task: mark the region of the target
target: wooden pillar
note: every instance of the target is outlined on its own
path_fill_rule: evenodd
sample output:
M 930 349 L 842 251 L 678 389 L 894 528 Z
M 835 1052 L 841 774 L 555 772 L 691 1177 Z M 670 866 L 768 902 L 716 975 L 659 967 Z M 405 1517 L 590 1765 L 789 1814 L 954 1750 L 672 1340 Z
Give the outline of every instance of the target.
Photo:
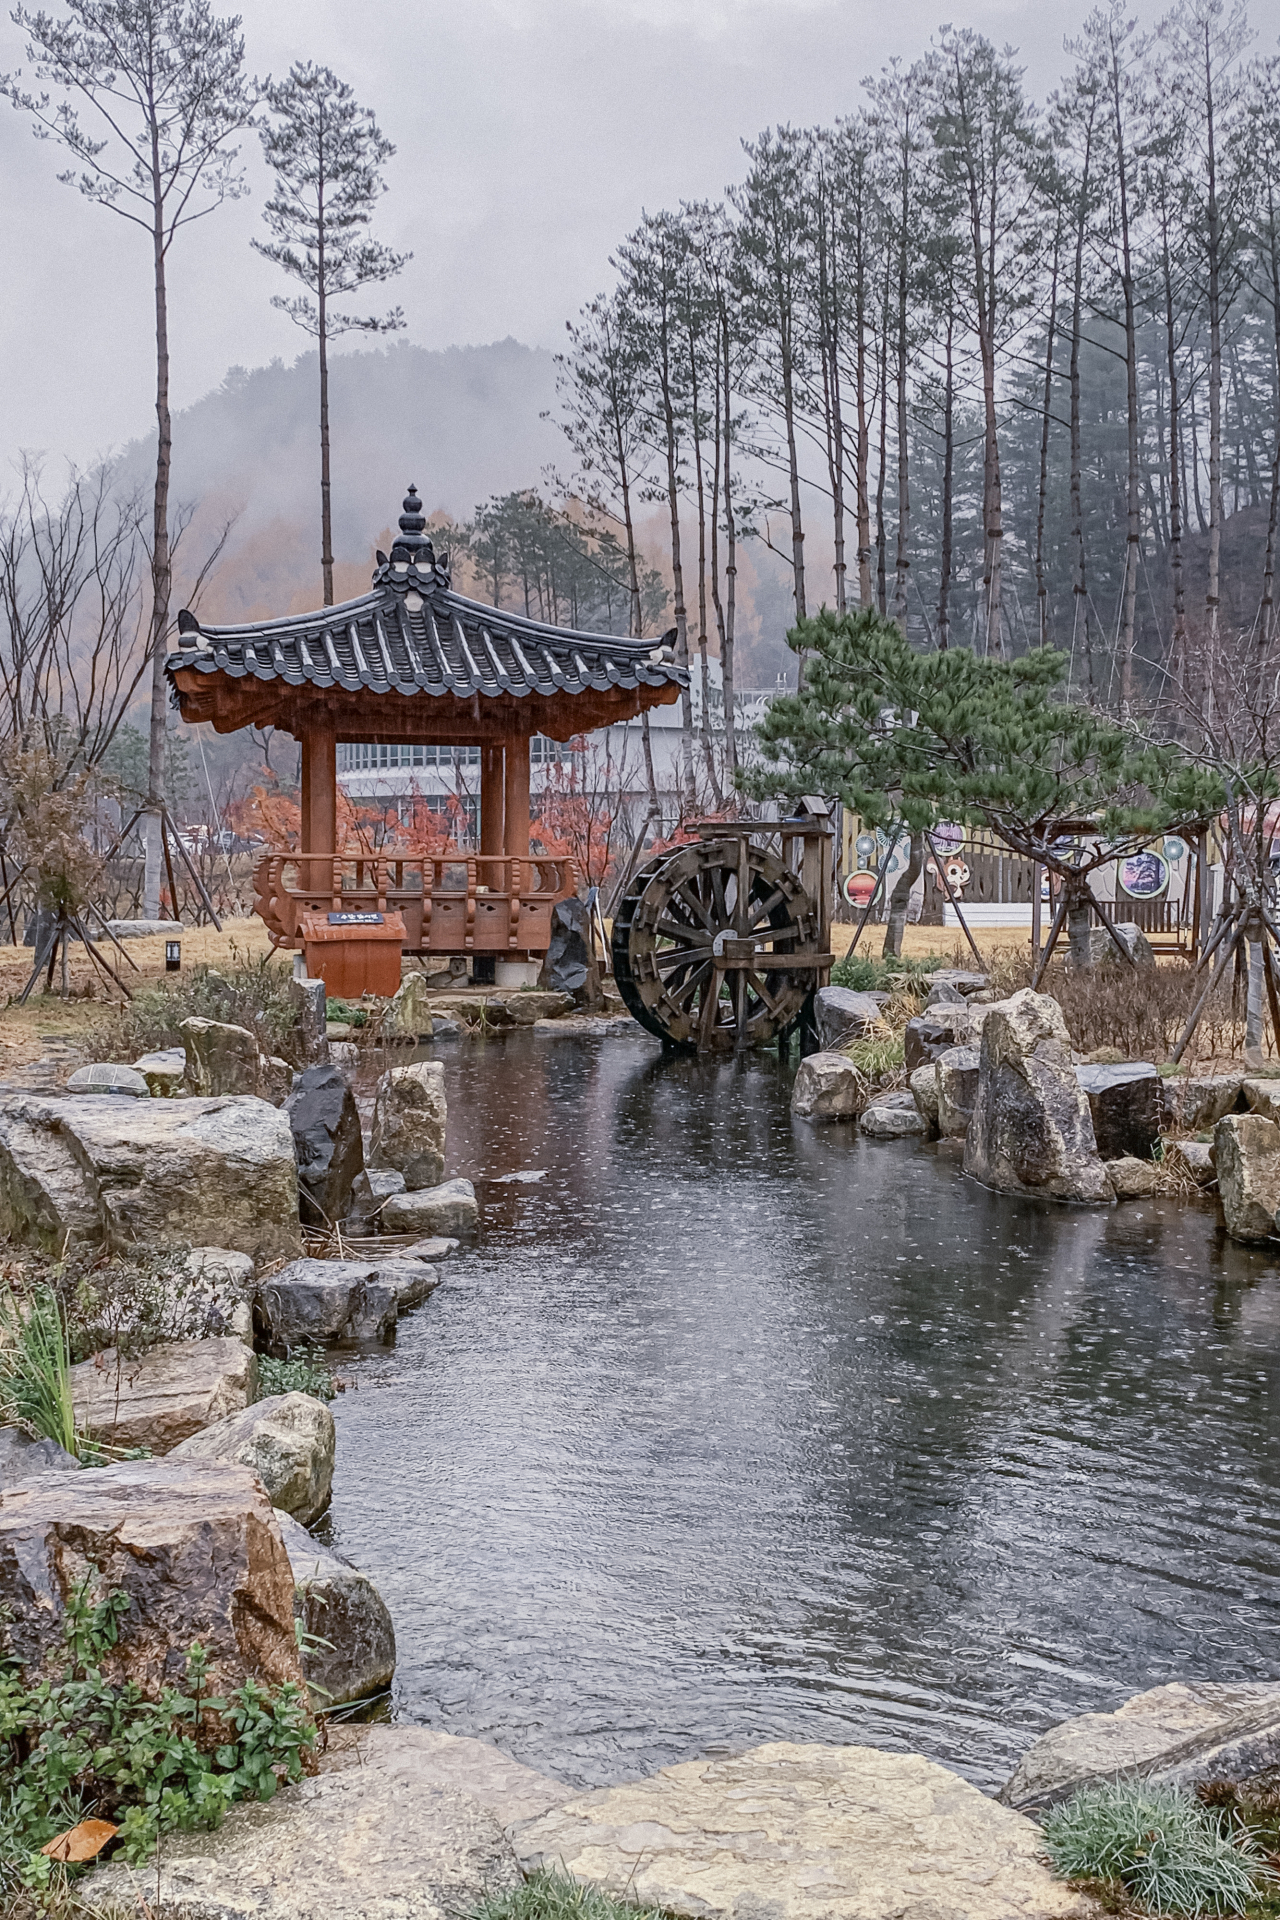
M 302 838 L 304 851 L 319 853 L 336 852 L 336 729 L 331 717 L 325 713 L 309 720 L 302 741 Z
M 482 855 L 500 856 L 503 852 L 504 812 L 504 774 L 503 751 L 501 745 L 484 745 L 481 750 L 480 851 Z
M 528 855 L 530 820 L 530 744 L 528 735 L 511 733 L 507 739 L 505 751 L 505 785 L 504 828 L 505 850 L 509 855 L 523 857 Z

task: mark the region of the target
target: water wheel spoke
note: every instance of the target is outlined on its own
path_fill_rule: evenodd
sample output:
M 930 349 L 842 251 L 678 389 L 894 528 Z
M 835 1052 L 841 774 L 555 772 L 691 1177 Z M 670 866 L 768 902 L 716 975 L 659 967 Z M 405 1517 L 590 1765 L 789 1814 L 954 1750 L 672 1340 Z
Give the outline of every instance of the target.
M 779 904 L 786 904 L 786 896 L 781 888 L 775 887 L 771 893 L 765 898 L 754 897 L 750 903 L 749 930 L 753 930 L 769 917 Z
M 681 984 L 667 983 L 667 995 L 670 1001 L 679 1008 L 686 1009 L 699 983 L 715 972 L 709 959 L 693 968 Z
M 704 1048 L 716 1023 L 718 1014 L 722 977 L 718 970 L 712 967 L 710 982 L 704 987 L 698 1025 L 699 1045 Z
M 662 949 L 652 956 L 656 968 L 663 973 L 676 970 L 683 966 L 701 964 L 710 956 L 710 943 L 699 946 L 687 945 Z
M 745 977 L 752 987 L 758 998 L 772 1015 L 777 1015 L 782 1005 L 781 999 L 774 999 L 770 994 L 762 977 L 753 970 L 746 970 Z
M 723 868 L 715 866 L 710 873 L 712 896 L 712 908 L 716 926 L 720 928 L 728 926 L 731 922 L 731 916 L 726 897 L 725 874 Z
M 705 949 L 710 948 L 712 935 L 700 928 L 693 927 L 661 917 L 657 922 L 654 931 L 655 935 L 673 940 L 684 945 Z
M 709 935 L 714 935 L 716 928 L 708 908 L 698 897 L 696 892 L 689 892 L 690 881 L 682 881 L 671 898 L 671 906 L 679 899 L 687 906 Z

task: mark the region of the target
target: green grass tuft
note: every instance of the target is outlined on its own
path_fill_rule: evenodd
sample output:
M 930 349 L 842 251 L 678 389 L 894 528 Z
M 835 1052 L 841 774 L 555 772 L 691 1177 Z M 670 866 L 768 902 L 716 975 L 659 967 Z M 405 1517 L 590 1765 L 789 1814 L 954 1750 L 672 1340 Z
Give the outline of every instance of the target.
M 42 1284 L 21 1301 L 10 1292 L 0 1293 L 0 1417 L 36 1437 L 51 1439 L 73 1456 L 78 1449 L 69 1370 L 70 1358 L 67 1326 L 59 1298 L 52 1288 Z
M 327 1358 L 320 1348 L 301 1348 L 285 1360 L 259 1355 L 258 1370 L 258 1399 L 294 1392 L 300 1392 L 325 1401 L 335 1398 L 337 1389 L 333 1373 Z
M 944 955 L 934 955 L 916 958 L 898 957 L 876 957 L 863 953 L 854 953 L 834 962 L 831 973 L 831 984 L 857 991 L 894 991 L 906 977 L 917 984 L 921 992 L 927 992 L 928 976 L 949 963 Z
M 466 1920 L 665 1920 L 660 1909 L 642 1906 L 610 1895 L 597 1888 L 582 1885 L 567 1876 L 539 1868 L 519 1887 L 489 1896 L 471 1910 Z
M 1079 1793 L 1044 1818 L 1044 1836 L 1053 1868 L 1063 1879 L 1119 1881 L 1133 1900 L 1158 1913 L 1225 1915 L 1243 1913 L 1257 1895 L 1260 1882 L 1273 1879 L 1256 1844 L 1243 1832 L 1230 1833 L 1219 1814 L 1203 1806 L 1189 1792 L 1137 1782 L 1118 1781 Z

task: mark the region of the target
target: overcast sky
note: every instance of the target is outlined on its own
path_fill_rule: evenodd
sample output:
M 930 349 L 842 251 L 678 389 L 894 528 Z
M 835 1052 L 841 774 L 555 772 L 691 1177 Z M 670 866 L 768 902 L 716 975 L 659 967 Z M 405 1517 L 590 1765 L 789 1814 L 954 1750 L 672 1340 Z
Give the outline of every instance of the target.
M 943 21 L 972 26 L 1021 49 L 1031 90 L 1042 97 L 1061 71 L 1063 33 L 1077 29 L 1085 0 L 838 0 L 418 0 L 248 0 L 244 26 L 250 71 L 280 75 L 298 58 L 327 63 L 354 87 L 396 146 L 376 231 L 416 256 L 394 289 L 413 340 L 430 348 L 514 337 L 531 344 L 558 345 L 566 318 L 609 280 L 608 253 L 645 210 L 718 194 L 741 170 L 740 140 L 775 122 L 825 122 L 857 105 L 860 79 L 894 55 L 913 59 Z M 21 116 L 0 102 L 0 269 L 3 273 L 0 463 L 24 448 L 83 462 L 154 427 L 152 316 L 146 235 L 56 181 L 59 156 L 51 144 L 35 142 Z M 296 357 L 305 340 L 268 302 L 285 283 L 247 244 L 259 227 L 266 175 L 254 141 L 246 150 L 252 194 L 180 235 L 171 258 L 173 403 L 181 407 L 218 384 L 228 367 Z M 1252 18 L 1270 47 L 1280 26 L 1280 0 L 1254 0 Z M 4 8 L 0 70 L 22 65 L 24 47 Z

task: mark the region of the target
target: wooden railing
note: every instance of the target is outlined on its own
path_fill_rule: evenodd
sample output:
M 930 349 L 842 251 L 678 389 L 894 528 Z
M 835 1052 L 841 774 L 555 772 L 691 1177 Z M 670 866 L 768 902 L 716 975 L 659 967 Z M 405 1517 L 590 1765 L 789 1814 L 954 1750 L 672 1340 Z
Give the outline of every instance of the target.
M 301 946 L 300 916 L 306 911 L 398 911 L 405 921 L 405 951 L 459 954 L 470 952 L 545 952 L 550 944 L 552 911 L 558 901 L 577 892 L 578 873 L 572 860 L 527 856 L 469 854 L 441 857 L 403 853 L 374 857 L 288 853 L 264 855 L 255 869 L 255 909 L 280 947 Z

